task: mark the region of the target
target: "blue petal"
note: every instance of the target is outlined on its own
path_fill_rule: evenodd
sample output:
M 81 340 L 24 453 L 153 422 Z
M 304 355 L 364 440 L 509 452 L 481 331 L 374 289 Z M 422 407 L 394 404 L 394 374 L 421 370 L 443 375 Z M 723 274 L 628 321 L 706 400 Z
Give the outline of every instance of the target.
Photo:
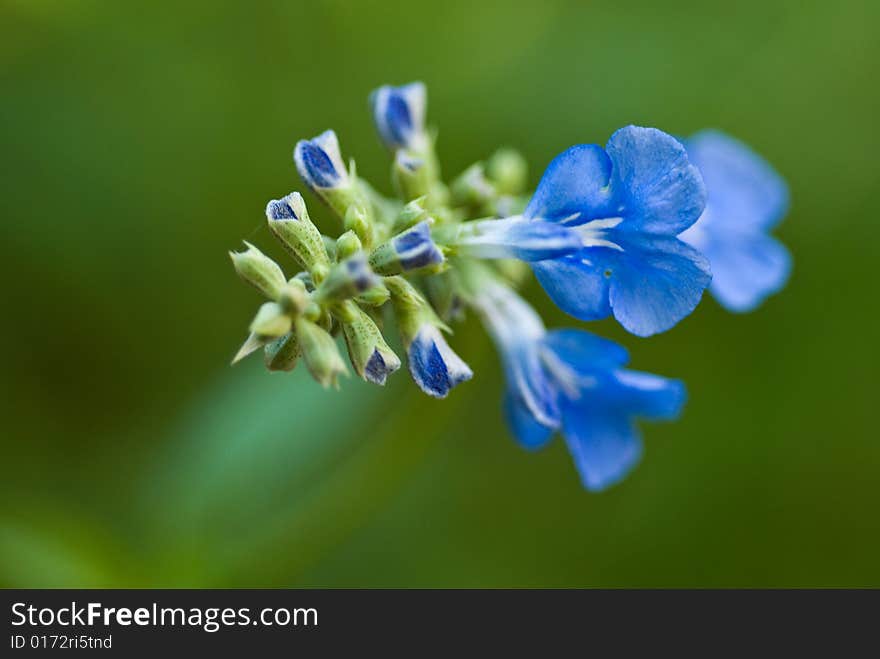
M 405 270 L 412 270 L 435 264 L 444 262 L 444 256 L 432 239 L 428 221 L 423 221 L 393 239 L 394 250 L 400 258 L 401 267 Z
M 768 163 L 741 142 L 718 131 L 711 130 L 698 133 L 685 142 L 692 162 L 700 169 L 707 189 L 708 196 L 707 207 L 711 210 L 705 219 L 707 224 L 742 231 L 760 229 L 769 230 L 783 218 L 788 208 L 789 198 L 788 189 L 784 181 Z
M 520 347 L 513 354 L 505 353 L 505 368 L 509 390 L 519 403 L 525 408 L 538 423 L 550 427 L 557 427 L 561 417 L 557 398 L 558 394 L 555 386 L 548 376 L 541 362 L 537 344 Z
M 505 396 L 503 406 L 505 419 L 513 435 L 522 446 L 531 450 L 539 449 L 546 445 L 554 433 L 554 429 L 538 423 L 525 406 L 520 403 L 515 396 L 508 392 Z
M 627 363 L 629 357 L 626 349 L 614 342 L 600 337 L 583 330 L 573 329 L 561 329 L 548 332 L 544 339 L 544 345 L 555 353 L 558 359 L 580 374 L 589 374 L 599 370 L 607 370 L 620 368 Z
M 378 279 L 369 266 L 363 253 L 358 253 L 343 262 L 347 276 L 358 292 L 363 292 L 378 283 Z
M 370 97 L 374 120 L 381 138 L 389 149 L 419 148 L 418 140 L 423 138 L 424 130 L 424 119 L 426 100 L 426 91 L 423 83 L 417 82 L 397 87 L 386 85 L 375 90 Z
M 288 203 L 284 200 L 271 200 L 267 205 L 266 210 L 266 214 L 269 219 L 276 220 L 298 220 L 298 219 L 294 211 Z
M 539 261 L 555 258 L 578 251 L 581 247 L 581 239 L 577 234 L 561 225 L 543 221 L 531 221 L 520 218 L 509 218 L 497 220 L 485 220 L 462 225 L 470 233 L 460 238 L 458 244 L 459 248 L 473 256 L 486 259 L 495 258 L 514 258 L 526 261 Z
M 713 296 L 728 310 L 736 312 L 745 312 L 753 310 L 768 296 L 782 289 L 787 282 L 791 269 L 791 258 L 785 247 L 772 237 L 760 234 L 748 235 L 727 235 L 719 234 L 711 237 L 704 247 L 704 252 L 711 262 L 713 276 L 710 290 Z
M 299 172 L 311 187 L 331 188 L 340 180 L 340 176 L 334 167 L 330 158 L 325 152 L 312 142 L 304 141 L 297 145 L 300 151 L 300 157 L 304 170 Z
M 611 162 L 605 151 L 598 145 L 576 145 L 561 153 L 548 165 L 538 186 L 524 213 L 525 217 L 561 221 L 576 215 L 570 222 L 585 222 L 595 218 L 606 217 L 616 214 L 612 206 L 612 200 L 607 187 L 611 173 Z
M 364 368 L 364 376 L 369 382 L 380 385 L 384 385 L 388 375 L 396 370 L 396 368 L 391 368 L 386 362 L 378 349 L 373 352 Z
M 408 366 L 413 379 L 422 391 L 435 398 L 445 398 L 453 387 L 472 378 L 473 373 L 467 365 L 449 346 L 437 328 L 431 325 L 423 325 L 408 350 Z
M 708 261 L 694 248 L 675 238 L 633 234 L 615 234 L 613 240 L 623 248 L 623 252 L 614 252 L 607 263 L 610 282 L 609 299 L 615 317 L 625 329 L 638 336 L 647 336 L 667 330 L 691 313 L 699 302 L 711 279 Z
M 629 416 L 614 409 L 603 409 L 577 401 L 564 400 L 563 405 L 563 434 L 584 486 L 590 491 L 598 491 L 608 488 L 623 479 L 639 461 L 642 451 L 640 435 Z
M 608 317 L 611 313 L 609 298 L 609 281 L 605 274 L 603 253 L 612 251 L 597 248 L 561 258 L 532 263 L 532 267 L 539 281 L 549 296 L 561 310 L 581 320 L 598 320 Z
M 648 373 L 625 370 L 618 370 L 609 374 L 601 386 L 603 404 L 609 408 L 616 408 L 633 416 L 655 420 L 674 420 L 679 416 L 687 397 L 685 385 L 680 380 L 670 379 Z
M 621 215 L 626 219 L 620 229 L 668 235 L 677 235 L 698 220 L 705 206 L 706 192 L 700 172 L 689 160 L 684 147 L 670 135 L 654 128 L 628 126 L 615 132 L 605 147 L 613 164 L 610 186 L 612 195 L 622 208 Z

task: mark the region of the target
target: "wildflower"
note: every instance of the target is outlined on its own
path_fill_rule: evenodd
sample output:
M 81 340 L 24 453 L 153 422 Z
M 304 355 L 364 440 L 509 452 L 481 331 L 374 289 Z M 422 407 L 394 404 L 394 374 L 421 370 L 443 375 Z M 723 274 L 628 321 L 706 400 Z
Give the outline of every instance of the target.
M 638 418 L 659 420 L 676 418 L 686 398 L 682 382 L 650 374 L 623 370 L 629 356 L 623 348 L 612 342 L 581 330 L 566 329 L 547 332 L 535 311 L 506 286 L 495 284 L 485 287 L 476 302 L 488 330 L 499 348 L 507 377 L 507 389 L 504 406 L 506 419 L 515 437 L 525 448 L 536 449 L 546 444 L 557 429 L 561 431 L 585 487 L 593 491 L 605 489 L 624 478 L 639 460 L 642 452 L 640 435 L 634 421 Z
M 615 131 L 604 150 L 597 145 L 579 145 L 570 148 L 552 160 L 525 211 L 526 218 L 561 224 L 578 233 L 583 248 L 570 255 L 533 264 L 533 269 L 548 294 L 562 310 L 582 320 L 596 320 L 612 315 L 629 331 L 642 337 L 665 331 L 694 310 L 711 278 L 708 262 L 698 251 L 676 237 L 698 219 L 705 205 L 705 189 L 699 172 L 688 160 L 684 147 L 670 136 L 656 129 L 631 126 Z
M 791 258 L 785 247 L 768 234 L 783 218 L 788 208 L 788 191 L 784 180 L 758 155 L 741 142 L 718 131 L 702 131 L 685 142 L 691 161 L 700 169 L 707 188 L 707 205 L 699 220 L 682 234 L 680 238 L 702 252 L 710 260 L 713 276 L 709 291 L 727 309 L 738 312 L 751 311 L 768 296 L 778 291 L 786 284 L 791 268 Z

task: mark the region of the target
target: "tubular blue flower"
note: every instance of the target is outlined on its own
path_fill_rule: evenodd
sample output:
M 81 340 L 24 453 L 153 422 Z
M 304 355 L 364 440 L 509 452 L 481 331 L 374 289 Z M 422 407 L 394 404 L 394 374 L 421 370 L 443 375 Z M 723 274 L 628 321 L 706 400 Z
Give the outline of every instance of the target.
M 474 257 L 488 259 L 513 258 L 525 261 L 540 261 L 557 258 L 577 252 L 582 248 L 581 237 L 574 231 L 560 224 L 542 221 L 529 221 L 519 215 L 509 218 L 494 220 L 481 220 L 465 223 L 456 227 L 458 234 L 454 240 L 455 244 L 462 252 Z
M 563 435 L 584 486 L 591 491 L 603 490 L 624 478 L 640 459 L 643 445 L 635 419 L 669 420 L 678 417 L 686 396 L 682 382 L 650 374 L 624 370 L 629 355 L 619 345 L 581 330 L 559 330 L 547 332 L 536 313 L 512 291 L 500 285 L 492 285 L 479 295 L 476 304 L 501 353 L 508 381 L 504 404 L 505 417 L 515 437 L 525 448 L 534 449 L 544 446 L 558 429 Z
M 604 149 L 597 145 L 578 145 L 570 148 L 551 161 L 524 214 L 527 219 L 556 223 L 576 232 L 581 241 L 580 251 L 562 257 L 532 264 L 535 272 L 544 289 L 562 310 L 582 320 L 597 320 L 613 314 L 623 327 L 635 335 L 646 336 L 667 330 L 694 310 L 711 278 L 708 261 L 695 249 L 676 237 L 698 219 L 704 208 L 706 193 L 699 171 L 690 163 L 683 145 L 658 129 L 629 126 L 615 132 Z
M 424 127 L 426 103 L 426 86 L 421 82 L 414 82 L 400 86 L 385 85 L 372 92 L 369 99 L 374 121 L 382 141 L 390 150 L 407 149 L 418 151 L 424 150 L 428 142 Z
M 296 145 L 294 151 L 294 159 L 298 172 L 305 183 L 313 190 L 317 192 L 323 189 L 331 189 L 347 185 L 349 180 L 348 174 L 342 159 L 337 136 L 333 130 L 329 130 L 310 140 L 300 140 Z
M 787 281 L 791 270 L 791 258 L 785 247 L 768 233 L 782 220 L 788 209 L 789 194 L 786 184 L 767 162 L 741 142 L 718 131 L 709 130 L 698 133 L 685 142 L 691 161 L 700 169 L 707 188 L 707 206 L 700 219 L 681 235 L 682 239 L 705 254 L 711 264 L 713 275 L 710 292 L 728 310 L 738 312 L 750 311 L 759 306 L 766 297 L 782 289 Z

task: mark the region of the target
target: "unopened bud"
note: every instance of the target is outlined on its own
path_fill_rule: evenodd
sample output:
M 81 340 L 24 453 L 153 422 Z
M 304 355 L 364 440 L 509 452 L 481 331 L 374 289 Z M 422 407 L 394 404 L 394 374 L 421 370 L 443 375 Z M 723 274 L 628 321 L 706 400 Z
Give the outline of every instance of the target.
M 423 196 L 415 199 L 405 204 L 395 219 L 394 224 L 395 229 L 399 230 L 403 230 L 424 221 L 429 220 L 429 214 L 425 207 L 427 198 Z
M 286 279 L 281 269 L 274 261 L 252 245 L 246 242 L 247 249 L 244 253 L 230 252 L 234 267 L 240 277 L 249 283 L 271 300 L 276 300 L 280 294 L 282 289 L 286 283 Z
M 527 184 L 528 174 L 528 166 L 526 161 L 520 153 L 513 149 L 503 148 L 495 152 L 488 161 L 486 167 L 486 174 L 500 194 L 507 195 L 518 195 L 524 192 Z
M 290 317 L 279 304 L 272 302 L 267 302 L 261 306 L 250 326 L 250 331 L 258 336 L 265 337 L 278 337 L 283 335 L 290 331 L 292 322 Z
M 424 158 L 417 157 L 405 151 L 397 151 L 392 169 L 392 178 L 399 195 L 404 201 L 410 201 L 428 195 L 431 190 L 432 182 L 430 168 Z
M 279 304 L 283 310 L 293 316 L 298 316 L 304 313 L 310 302 L 310 297 L 303 280 L 297 277 L 293 277 L 282 290 L 281 294 L 278 299 Z
M 350 230 L 342 234 L 336 241 L 336 252 L 338 260 L 344 260 L 350 257 L 356 253 L 362 250 L 362 243 L 354 231 Z
M 408 365 L 411 376 L 422 391 L 435 398 L 444 398 L 456 384 L 469 380 L 473 374 L 470 368 L 449 346 L 441 332 L 449 330 L 438 318 L 426 301 L 411 284 L 401 277 L 388 277 L 386 282 L 392 294 L 392 302 L 403 342 L 407 352 Z
M 279 200 L 272 200 L 267 204 L 266 213 L 269 228 L 293 257 L 304 267 L 311 272 L 317 271 L 325 273 L 329 266 L 329 257 L 321 234 L 311 221 L 303 198 L 299 193 L 294 192 Z
M 498 194 L 493 185 L 486 177 L 482 163 L 475 163 L 463 172 L 451 185 L 451 192 L 454 203 L 458 205 L 481 206 L 492 200 Z
M 401 364 L 400 360 L 387 344 L 376 324 L 371 317 L 354 303 L 349 301 L 340 305 L 338 317 L 342 325 L 351 363 L 360 377 L 367 381 L 375 384 L 384 385 L 388 375 L 399 369 Z
M 295 323 L 296 335 L 301 353 L 308 369 L 311 374 L 322 386 L 327 387 L 331 385 L 338 386 L 338 377 L 347 373 L 347 369 L 343 361 L 333 337 L 326 331 L 314 323 L 304 318 L 298 318 Z
M 366 258 L 362 251 L 334 265 L 327 276 L 314 292 L 312 296 L 315 301 L 319 303 L 342 301 L 362 293 L 377 283 L 378 279 L 367 263 Z
M 357 303 L 373 307 L 378 307 L 383 305 L 390 298 L 390 293 L 381 281 L 354 298 Z
M 431 267 L 435 268 L 444 262 L 444 256 L 432 239 L 429 221 L 424 221 L 395 236 L 375 249 L 370 256 L 369 263 L 375 272 L 385 275 L 392 275 Z

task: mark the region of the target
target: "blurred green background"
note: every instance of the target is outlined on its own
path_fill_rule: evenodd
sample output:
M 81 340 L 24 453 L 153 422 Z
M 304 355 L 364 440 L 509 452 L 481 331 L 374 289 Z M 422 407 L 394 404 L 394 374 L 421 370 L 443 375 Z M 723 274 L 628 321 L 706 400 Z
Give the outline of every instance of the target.
M 533 2 L 127 2 L 58 0 L 0 1 L 0 165 L 2 169 L 2 446 L 0 506 L 0 586 L 880 586 L 880 446 L 877 424 L 879 171 L 877 2 Z M 260 299 L 235 276 L 226 253 L 248 238 L 292 269 L 262 225 L 265 201 L 300 187 L 289 155 L 296 140 L 333 126 L 363 175 L 387 191 L 388 160 L 371 127 L 365 97 L 374 86 L 416 79 L 429 84 L 429 119 L 440 128 L 439 153 L 449 175 L 505 144 L 519 147 L 531 161 L 534 182 L 552 156 L 574 142 L 604 142 L 614 129 L 631 122 L 679 134 L 717 126 L 749 142 L 785 175 L 792 189 L 793 207 L 779 234 L 796 257 L 790 286 L 751 316 L 731 316 L 710 299 L 672 332 L 643 341 L 606 322 L 593 328 L 628 345 L 636 368 L 686 379 L 691 399 L 680 423 L 647 426 L 644 462 L 625 483 L 599 496 L 582 491 L 562 441 L 532 455 L 508 438 L 500 413 L 501 374 L 493 348 L 473 319 L 459 329 L 453 343 L 477 374 L 444 402 L 423 397 L 401 372 L 384 391 L 350 379 L 339 393 L 322 391 L 305 373 L 267 374 L 256 359 L 232 370 L 228 364 Z M 552 325 L 570 324 L 533 283 L 526 291 Z M 310 204 L 329 230 L 336 227 L 314 201 Z

